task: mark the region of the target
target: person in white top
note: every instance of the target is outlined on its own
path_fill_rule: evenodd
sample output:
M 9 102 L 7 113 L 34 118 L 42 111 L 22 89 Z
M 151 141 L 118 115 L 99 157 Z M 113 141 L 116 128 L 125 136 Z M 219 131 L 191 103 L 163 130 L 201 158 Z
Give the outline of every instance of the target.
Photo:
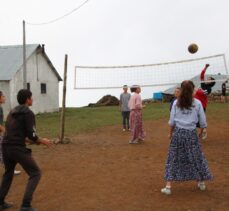
M 200 145 L 199 139 L 202 135 L 203 129 L 207 127 L 206 119 L 204 111 L 200 101 L 193 97 L 194 85 L 192 81 L 183 81 L 181 85 L 181 92 L 178 98 L 173 104 L 170 116 L 169 124 L 170 128 L 170 132 L 169 137 L 171 141 L 170 143 L 165 172 L 166 187 L 160 190 L 161 192 L 168 195 L 171 194 L 171 182 L 176 181 L 187 181 L 191 180 L 198 181 L 198 188 L 201 190 L 205 190 L 206 188 L 204 181 L 212 179 L 212 175 L 208 167 L 207 161 L 205 158 Z M 196 125 L 199 121 L 200 127 L 200 133 L 198 134 L 196 129 Z

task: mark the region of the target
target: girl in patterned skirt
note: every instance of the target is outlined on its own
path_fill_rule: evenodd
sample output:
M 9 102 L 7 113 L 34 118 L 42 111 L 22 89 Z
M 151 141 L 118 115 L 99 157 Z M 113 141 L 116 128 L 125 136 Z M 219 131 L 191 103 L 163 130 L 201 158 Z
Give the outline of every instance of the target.
M 202 137 L 203 129 L 207 127 L 206 119 L 204 111 L 200 101 L 193 98 L 194 86 L 193 81 L 183 81 L 181 85 L 181 92 L 179 98 L 174 103 L 171 110 L 169 123 L 170 127 L 170 135 L 171 142 L 169 148 L 168 156 L 165 171 L 166 188 L 161 189 L 161 193 L 167 194 L 171 194 L 171 181 L 185 181 L 194 180 L 198 182 L 198 188 L 201 190 L 205 190 L 206 188 L 204 181 L 207 180 L 211 180 L 212 176 L 209 170 L 207 162 L 202 151 L 201 146 L 199 142 L 199 137 Z M 199 121 L 201 130 L 200 131 L 199 135 L 197 134 L 196 125 Z
M 132 134 L 132 138 L 129 142 L 129 144 L 136 144 L 140 142 L 144 141 L 145 133 L 144 135 L 142 116 L 142 102 L 140 94 L 141 90 L 140 86 L 136 85 L 133 85 L 130 89 L 131 92 L 134 93 L 131 97 L 129 101 L 128 105 L 130 109 L 130 129 Z

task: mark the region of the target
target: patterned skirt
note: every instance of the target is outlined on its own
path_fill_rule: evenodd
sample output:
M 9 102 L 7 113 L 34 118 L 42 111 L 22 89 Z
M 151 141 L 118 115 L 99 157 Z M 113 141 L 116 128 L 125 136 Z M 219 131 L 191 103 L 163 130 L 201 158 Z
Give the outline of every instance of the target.
M 175 128 L 174 131 L 169 148 L 168 156 L 166 165 L 165 174 L 165 181 L 183 181 L 194 180 L 198 181 L 211 180 L 212 176 L 208 167 L 207 161 L 205 158 L 200 145 L 198 136 L 196 130 L 188 130 L 179 128 Z
M 139 108 L 139 110 L 131 110 L 130 115 L 130 127 L 132 135 L 132 140 L 139 139 L 144 140 L 145 136 L 145 134 L 143 128 L 142 112 Z

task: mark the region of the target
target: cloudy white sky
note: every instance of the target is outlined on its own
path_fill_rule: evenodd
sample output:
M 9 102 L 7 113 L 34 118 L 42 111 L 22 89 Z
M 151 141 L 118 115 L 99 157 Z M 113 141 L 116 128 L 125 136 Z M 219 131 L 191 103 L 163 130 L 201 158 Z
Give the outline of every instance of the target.
M 63 71 L 64 54 L 68 54 L 69 58 L 68 72 L 69 70 L 67 104 L 69 106 L 78 106 L 83 105 L 89 102 L 96 101 L 99 96 L 109 92 L 109 90 L 101 92 L 96 91 L 82 92 L 73 89 L 73 73 L 75 65 L 121 65 L 153 63 L 172 61 L 212 55 L 220 53 L 225 53 L 228 61 L 229 55 L 229 26 L 228 28 L 229 15 L 228 11 L 229 5 L 229 0 L 112 0 L 91 0 L 75 13 L 55 23 L 41 26 L 34 26 L 26 25 L 27 37 L 27 43 L 36 43 L 45 44 L 47 53 L 56 68 L 62 77 Z M 67 13 L 83 2 L 85 0 L 42 0 L 36 1 L 26 0 L 20 1 L 8 0 L 1 2 L 0 13 L 0 45 L 5 45 L 22 44 L 22 20 L 29 22 L 36 23 L 45 22 L 54 19 Z M 186 51 L 188 44 L 193 42 L 197 43 L 199 46 L 199 52 L 193 56 Z M 115 90 L 110 93 L 117 95 L 119 91 Z M 84 95 L 84 101 L 81 100 Z

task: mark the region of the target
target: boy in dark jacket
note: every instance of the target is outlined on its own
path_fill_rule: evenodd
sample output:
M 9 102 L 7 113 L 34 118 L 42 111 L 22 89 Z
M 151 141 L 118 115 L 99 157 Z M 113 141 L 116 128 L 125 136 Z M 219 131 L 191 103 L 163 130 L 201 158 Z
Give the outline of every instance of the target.
M 206 112 L 208 101 L 208 95 L 212 92 L 212 88 L 215 84 L 215 79 L 212 77 L 208 77 L 206 82 L 205 78 L 205 74 L 207 70 L 210 65 L 208 64 L 206 64 L 204 68 L 201 72 L 200 76 L 201 84 L 201 88 L 195 90 L 195 95 L 194 97 L 199 100 L 200 100 L 201 103 L 206 114 Z M 207 132 L 206 128 L 205 128 L 202 135 L 202 139 L 206 139 L 207 137 Z M 199 127 L 199 125 L 196 126 Z
M 29 176 L 29 178 L 25 192 L 21 208 L 21 211 L 36 211 L 37 209 L 31 207 L 32 196 L 38 184 L 41 177 L 41 172 L 38 166 L 33 158 L 31 154 L 31 150 L 26 147 L 26 140 L 32 142 L 36 144 L 42 144 L 47 146 L 51 146 L 52 142 L 50 140 L 43 138 L 42 139 L 37 136 L 35 126 L 35 114 L 28 108 L 33 104 L 32 93 L 28 90 L 23 89 L 18 92 L 17 98 L 19 105 L 12 110 L 9 114 L 6 121 L 5 130 L 5 134 L 3 138 L 2 148 L 3 150 L 3 157 L 5 168 L 5 172 L 3 176 L 0 191 L 0 211 L 4 209 L 8 208 L 12 206 L 4 201 L 7 194 L 11 185 L 13 179 L 14 171 L 16 164 L 19 163 L 23 168 Z

